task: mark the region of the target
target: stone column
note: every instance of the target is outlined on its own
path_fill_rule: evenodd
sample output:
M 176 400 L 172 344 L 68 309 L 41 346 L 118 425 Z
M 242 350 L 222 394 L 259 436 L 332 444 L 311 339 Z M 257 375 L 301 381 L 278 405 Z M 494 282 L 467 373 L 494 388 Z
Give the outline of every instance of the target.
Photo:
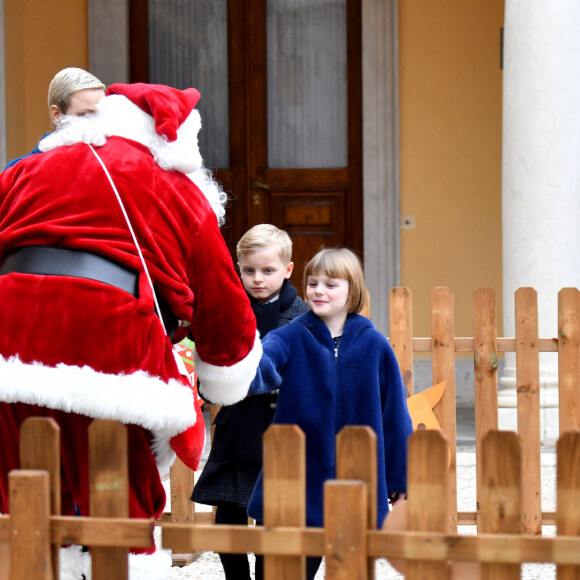
M 398 63 L 398 0 L 362 0 L 363 122 L 363 184 L 364 258 L 366 282 L 372 298 L 371 303 L 372 318 L 377 328 L 388 337 L 389 331 L 389 307 L 388 296 L 390 288 L 400 285 L 400 243 L 399 138 Z
M 564 287 L 580 287 L 580 2 L 573 0 L 550 2 L 543 0 L 506 0 L 504 37 L 502 218 L 503 222 L 503 296 L 504 336 L 515 336 L 514 294 L 518 287 L 534 287 L 538 293 L 539 337 L 557 337 L 557 293 Z M 557 354 L 543 352 L 540 356 L 542 440 L 555 440 L 558 436 Z M 499 424 L 501 429 L 516 430 L 515 354 L 506 355 L 504 375 L 501 379 Z

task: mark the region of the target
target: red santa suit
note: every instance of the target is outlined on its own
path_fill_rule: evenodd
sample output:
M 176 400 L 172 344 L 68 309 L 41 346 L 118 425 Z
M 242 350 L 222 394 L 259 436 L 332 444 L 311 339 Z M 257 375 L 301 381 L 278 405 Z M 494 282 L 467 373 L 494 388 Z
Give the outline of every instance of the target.
M 200 116 L 194 108 L 199 96 L 195 88 L 182 91 L 159 85 L 111 85 L 95 116 L 68 119 L 40 145 L 44 153 L 27 158 L 0 174 L 0 512 L 9 512 L 7 474 L 18 466 L 19 426 L 27 416 L 53 416 L 61 427 L 63 479 L 63 514 L 73 514 L 75 503 L 82 514 L 88 514 L 88 478 L 87 427 L 94 418 L 120 420 L 129 427 L 130 514 L 134 517 L 159 517 L 166 503 L 160 475 L 168 471 L 176 453 L 195 470 L 203 446 L 205 429 L 192 388 L 181 377 L 171 346 L 190 332 L 195 342 L 195 368 L 204 397 L 218 404 L 230 404 L 245 397 L 261 354 L 254 316 L 218 227 L 218 219 L 223 213 L 222 195 L 203 167 L 197 144 Z M 166 321 L 179 328 L 171 341 L 156 310 L 152 283 Z

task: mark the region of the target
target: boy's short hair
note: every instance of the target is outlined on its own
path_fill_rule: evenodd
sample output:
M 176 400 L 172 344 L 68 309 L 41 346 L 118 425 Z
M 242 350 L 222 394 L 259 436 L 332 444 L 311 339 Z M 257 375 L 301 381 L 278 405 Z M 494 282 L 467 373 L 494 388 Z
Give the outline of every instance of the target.
M 87 89 L 106 89 L 105 85 L 96 77 L 84 69 L 73 67 L 69 67 L 60 71 L 55 75 L 50 83 L 48 91 L 48 108 L 55 104 L 62 114 L 66 114 L 69 106 L 72 94 L 80 90 Z
M 308 277 L 314 275 L 321 273 L 330 278 L 336 278 L 348 281 L 349 285 L 349 294 L 347 302 L 347 309 L 348 313 L 360 313 L 365 303 L 367 293 L 363 270 L 360 260 L 353 251 L 347 248 L 324 248 L 315 255 L 307 264 L 304 271 L 303 283 L 304 295 L 306 296 Z
M 279 247 L 279 256 L 284 264 L 290 263 L 292 259 L 292 240 L 286 231 L 282 230 L 271 224 L 258 224 L 247 231 L 241 238 L 238 243 L 236 248 L 238 261 L 240 261 L 242 255 L 266 248 Z

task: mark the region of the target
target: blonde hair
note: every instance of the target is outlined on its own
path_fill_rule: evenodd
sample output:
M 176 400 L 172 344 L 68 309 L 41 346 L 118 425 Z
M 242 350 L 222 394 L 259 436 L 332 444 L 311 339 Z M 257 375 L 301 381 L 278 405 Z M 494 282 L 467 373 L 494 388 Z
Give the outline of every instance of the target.
M 49 110 L 52 105 L 56 105 L 62 114 L 66 114 L 69 106 L 72 94 L 80 90 L 87 89 L 106 89 L 105 85 L 96 77 L 90 73 L 80 68 L 70 67 L 58 72 L 53 78 L 49 85 L 48 94 L 48 104 Z
M 360 260 L 353 251 L 347 248 L 325 248 L 318 252 L 308 263 L 305 268 L 303 277 L 304 295 L 306 295 L 308 277 L 317 274 L 323 274 L 330 278 L 335 278 L 345 280 L 349 283 L 349 294 L 346 306 L 348 313 L 360 313 L 364 306 L 367 293 L 362 266 Z
M 236 247 L 238 262 L 243 255 L 262 249 L 274 247 L 278 247 L 280 260 L 285 264 L 290 263 L 292 258 L 292 240 L 286 231 L 282 230 L 271 224 L 258 224 L 247 231 L 241 238 Z

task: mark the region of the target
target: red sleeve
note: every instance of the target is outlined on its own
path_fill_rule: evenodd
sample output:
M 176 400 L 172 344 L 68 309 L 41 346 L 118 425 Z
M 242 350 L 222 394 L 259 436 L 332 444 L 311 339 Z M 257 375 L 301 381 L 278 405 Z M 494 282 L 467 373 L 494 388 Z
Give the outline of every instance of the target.
M 218 404 L 233 404 L 245 396 L 254 377 L 261 354 L 261 344 L 257 335 L 255 318 L 248 297 L 236 272 L 229 252 L 219 230 L 216 218 L 212 212 L 203 220 L 194 240 L 190 271 L 194 296 L 194 305 L 191 330 L 195 345 L 195 369 L 200 382 L 200 394 L 206 399 Z

